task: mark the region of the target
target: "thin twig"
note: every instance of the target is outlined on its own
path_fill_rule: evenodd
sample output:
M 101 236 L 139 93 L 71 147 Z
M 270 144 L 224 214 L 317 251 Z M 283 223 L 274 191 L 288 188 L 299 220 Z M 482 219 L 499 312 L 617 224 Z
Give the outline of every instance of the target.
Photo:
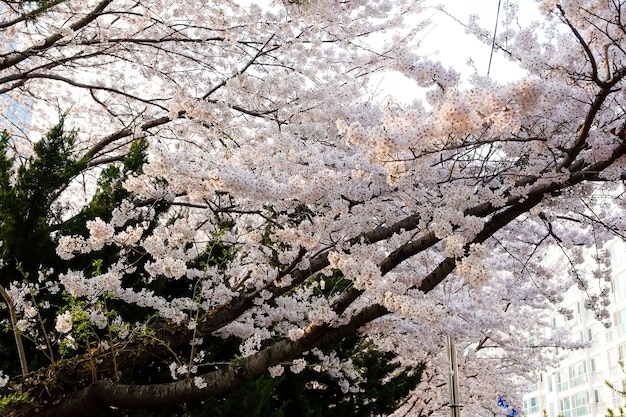
M 16 343 L 16 347 L 18 352 L 18 355 L 23 376 L 25 376 L 29 373 L 27 363 L 25 352 L 22 341 L 21 333 L 17 325 L 17 317 L 15 311 L 14 305 L 12 301 L 10 296 L 2 285 L 0 283 L 0 293 L 3 297 L 8 307 L 10 315 L 11 322 Z

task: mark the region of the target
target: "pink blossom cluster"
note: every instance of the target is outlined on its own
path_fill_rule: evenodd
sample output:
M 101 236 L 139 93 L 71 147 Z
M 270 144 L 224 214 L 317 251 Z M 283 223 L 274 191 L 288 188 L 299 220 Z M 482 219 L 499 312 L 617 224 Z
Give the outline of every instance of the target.
M 626 231 L 623 184 L 625 161 L 626 56 L 620 12 L 612 2 L 542 1 L 539 8 L 552 19 L 518 29 L 514 7 L 507 8 L 497 48 L 526 71 L 522 78 L 501 83 L 476 74 L 465 85 L 458 70 L 417 54 L 415 33 L 400 24 L 414 9 L 402 1 L 339 2 L 271 2 L 266 8 L 237 1 L 171 3 L 148 0 L 116 2 L 116 13 L 89 14 L 97 1 L 60 2 L 35 33 L 6 33 L 1 41 L 8 52 L 9 35 L 17 39 L 6 59 L 28 49 L 23 71 L 47 68 L 51 75 L 32 76 L 6 93 L 13 97 L 26 90 L 31 98 L 53 96 L 79 112 L 67 114 L 67 125 L 80 126 L 75 153 L 85 157 L 85 174 L 60 191 L 52 206 L 70 216 L 80 212 L 96 191 L 95 177 L 105 165 L 120 167 L 134 140 L 146 139 L 146 163 L 118 180 L 127 197 L 107 216 L 87 220 L 83 234 L 62 235 L 63 220 L 50 226 L 64 270 L 45 269 L 7 288 L 19 319 L 15 325 L 44 351 L 81 343 L 72 309 L 47 302 L 46 297 L 61 294 L 80 305 L 94 331 L 110 334 L 105 351 L 132 341 L 155 320 L 191 336 L 185 342 L 191 357 L 167 359 L 172 381 L 189 378 L 197 389 L 206 388 L 204 348 L 208 339 L 232 338 L 240 341 L 232 360 L 253 361 L 279 341 L 296 348 L 315 333 L 353 326 L 369 345 L 395 353 L 404 368 L 424 361 L 429 365 L 419 386 L 398 415 L 438 415 L 447 400 L 444 340 L 453 334 L 458 343 L 468 415 L 487 415 L 482 405 L 519 389 L 518 378 L 555 360 L 553 347 L 577 348 L 583 345 L 551 327 L 548 314 L 570 315 L 562 295 L 572 287 L 587 293 L 586 307 L 607 324 L 611 267 L 603 247 Z M 359 391 L 360 375 L 352 362 L 317 347 L 266 363 L 272 378 L 309 369 L 333 376 L 345 393 Z M 399 72 L 425 91 L 423 100 L 407 105 L 371 98 L 368 81 L 381 68 Z M 105 309 L 110 299 L 145 313 L 144 322 Z M 38 315 L 43 309 L 54 314 L 47 346 Z M 94 16 L 97 24 L 71 29 L 78 16 Z M 471 19 L 468 30 L 489 43 L 477 20 Z M 93 255 L 93 268 L 81 269 L 71 263 Z M 41 114 L 57 104 L 49 98 L 36 103 Z M 59 36 L 63 41 L 42 56 L 36 53 Z M 357 321 L 372 310 L 385 312 L 363 324 Z M 394 34 L 384 49 L 373 35 Z M 126 42 L 122 39 L 152 39 L 159 46 L 157 55 L 150 42 Z M 69 65 L 80 54 L 82 67 Z M 43 126 L 33 126 L 34 136 L 43 132 Z M 15 147 L 33 148 L 25 139 Z M 106 66 L 97 56 L 107 52 Z

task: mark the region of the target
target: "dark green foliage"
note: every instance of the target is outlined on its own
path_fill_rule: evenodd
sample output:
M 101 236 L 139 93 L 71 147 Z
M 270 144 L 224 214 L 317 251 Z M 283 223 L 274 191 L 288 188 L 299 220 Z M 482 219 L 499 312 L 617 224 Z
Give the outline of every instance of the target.
M 51 129 L 46 136 L 37 142 L 33 148 L 34 153 L 32 157 L 18 165 L 19 157 L 14 154 L 12 140 L 5 131 L 0 140 L 0 240 L 2 244 L 0 256 L 6 265 L 0 279 L 0 284 L 6 286 L 9 282 L 37 279 L 39 267 L 52 268 L 57 267 L 59 260 L 55 253 L 56 246 L 49 226 L 58 220 L 60 214 L 53 206 L 53 202 L 83 167 L 74 158 L 72 154 L 75 136 L 74 132 L 65 133 L 62 117 L 58 124 Z M 32 366 L 39 366 L 48 360 L 41 357 L 31 344 L 27 344 L 28 356 Z M 11 329 L 7 326 L 7 331 L 0 336 L 0 341 L 11 353 L 6 358 L 14 357 Z M 10 361 L 0 364 L 7 371 L 13 371 L 19 364 Z
M 67 0 L 15 0 L 13 1 L 5 1 L 4 5 L 24 15 L 29 22 L 34 21 L 43 15 L 52 7 L 58 4 L 65 2 Z
M 33 157 L 15 170 L 14 159 L 10 157 L 10 137 L 4 132 L 0 145 L 0 236 L 4 242 L 1 255 L 8 261 L 19 260 L 26 272 L 34 272 L 40 264 L 51 262 L 54 255 L 54 249 L 48 227 L 52 220 L 58 220 L 60 214 L 51 206 L 55 199 L 67 186 L 72 178 L 84 168 L 72 156 L 75 134 L 71 131 L 68 135 L 64 131 L 63 118 L 44 138 L 35 144 Z
M 288 417 L 292 416 L 305 417 L 367 417 L 390 414 L 406 398 L 419 382 L 425 366 L 421 365 L 413 369 L 401 370 L 398 364 L 394 362 L 394 354 L 381 352 L 372 347 L 363 346 L 361 339 L 355 337 L 344 341 L 334 348 L 341 360 L 351 358 L 362 379 L 359 385 L 362 392 L 343 392 L 338 381 L 324 373 L 320 373 L 308 367 L 299 374 L 293 374 L 287 368 L 280 378 L 272 378 L 268 375 L 264 375 L 221 398 L 211 398 L 197 404 L 190 404 L 174 409 L 131 412 L 128 416 L 137 417 L 164 417 L 173 415 L 196 417 Z M 226 356 L 232 355 L 232 351 L 224 350 L 224 345 L 236 350 L 238 343 L 216 339 L 212 342 L 223 344 L 220 348 Z M 318 359 L 308 354 L 307 360 L 314 365 Z
M 97 190 L 90 203 L 74 217 L 67 219 L 67 207 L 57 199 L 71 182 L 87 168 L 87 162 L 76 157 L 75 148 L 76 131 L 65 131 L 63 116 L 59 122 L 41 139 L 33 145 L 33 156 L 25 160 L 13 150 L 12 138 L 4 131 L 0 139 L 0 239 L 2 243 L 0 257 L 6 265 L 0 278 L 0 284 L 7 287 L 10 282 L 21 281 L 37 282 L 39 269 L 62 271 L 71 268 L 85 271 L 89 274 L 96 258 L 104 262 L 104 266 L 109 265 L 119 257 L 116 249 L 108 248 L 88 256 L 78 256 L 70 261 L 64 261 L 56 255 L 56 242 L 61 235 L 87 234 L 86 222 L 97 218 L 110 219 L 112 210 L 129 194 L 121 187 L 124 177 L 140 172 L 146 157 L 147 142 L 141 139 L 134 142 L 120 164 L 111 164 L 105 167 L 98 182 Z M 0 344 L 6 351 L 1 354 L 1 358 L 16 358 L 11 326 L 6 326 L 6 332 L 0 333 Z M 31 369 L 49 363 L 48 359 L 34 348 L 33 343 L 26 343 Z M 13 361 L 0 361 L 0 369 L 16 375 L 19 364 Z M 43 320 L 53 324 L 52 311 L 40 310 Z M 57 298 L 51 296 L 47 299 L 54 305 L 62 305 L 61 293 Z
M 606 380 L 605 383 L 610 390 L 615 394 L 618 394 L 621 398 L 626 398 L 626 386 L 624 382 L 621 383 L 623 389 L 620 389 L 613 384 Z M 625 417 L 624 411 L 624 407 L 619 407 L 616 413 L 613 409 L 607 409 L 606 417 Z M 626 375 L 626 370 L 624 361 L 620 360 L 618 364 L 621 369 L 623 374 Z
M 363 392 L 343 393 L 338 381 L 323 373 L 318 373 L 307 367 L 302 373 L 294 375 L 289 373 L 280 380 L 273 397 L 274 409 L 283 412 L 288 416 L 309 416 L 313 417 L 334 416 L 353 416 L 364 417 L 387 414 L 393 411 L 419 382 L 423 369 L 422 365 L 415 369 L 400 371 L 399 365 L 393 362 L 395 354 L 381 352 L 372 347 L 363 347 L 357 337 L 343 341 L 336 351 L 343 360 L 351 358 L 363 381 L 359 385 Z M 312 381 L 316 381 L 326 389 L 314 389 Z M 283 414 L 276 414 L 277 417 Z
M 622 407 L 619 407 L 618 412 L 620 413 L 615 413 L 612 409 L 608 409 L 607 412 L 606 417 L 625 417 L 624 410 Z
M 156 278 L 147 284 L 143 278 L 144 264 L 152 259 L 139 247 L 123 252 L 115 246 L 107 246 L 96 252 L 76 255 L 72 260 L 62 260 L 56 254 L 56 245 L 60 237 L 66 235 L 88 235 L 87 222 L 98 218 L 109 221 L 115 208 L 133 197 L 121 185 L 130 176 L 140 174 L 147 159 L 147 140 L 140 139 L 133 142 L 124 156 L 102 166 L 95 193 L 81 211 L 68 218 L 67 207 L 60 203 L 58 198 L 76 177 L 89 168 L 87 162 L 75 154 L 75 132 L 64 130 L 64 122 L 62 118 L 45 137 L 35 144 L 33 157 L 20 164 L 13 152 L 11 138 L 4 132 L 0 138 L 0 239 L 2 243 L 0 257 L 6 264 L 0 282 L 4 285 L 14 281 L 37 282 L 39 270 L 54 270 L 56 274 L 70 269 L 83 271 L 88 276 L 100 274 L 123 256 L 136 267 L 136 272 L 125 276 L 123 286 L 136 288 L 145 287 L 170 297 L 189 296 L 196 294 L 193 282 Z M 362 392 L 343 392 L 337 380 L 308 367 L 297 375 L 287 370 L 280 378 L 260 377 L 223 397 L 208 399 L 204 402 L 154 410 L 99 410 L 97 415 L 149 417 L 181 416 L 208 417 L 218 416 L 275 417 L 300 416 L 372 416 L 391 412 L 410 392 L 420 380 L 422 367 L 403 371 L 395 362 L 393 354 L 380 352 L 355 336 L 329 348 L 342 360 L 352 359 L 360 375 Z M 171 382 L 171 375 L 168 365 L 174 357 L 189 358 L 192 348 L 186 344 L 171 350 L 172 357 L 155 357 L 154 361 L 126 370 L 119 375 L 120 382 L 131 384 Z M 201 349 L 207 353 L 201 373 L 231 360 L 238 355 L 240 340 L 203 335 L 205 342 Z M 233 248 L 223 242 L 218 231 L 192 266 L 217 266 L 220 271 L 234 258 Z M 6 326 L 6 331 L 0 333 L 0 369 L 12 375 L 20 374 L 19 364 L 15 362 L 15 344 L 10 326 Z M 108 311 L 118 311 L 127 319 L 147 323 L 154 313 L 148 309 L 122 303 L 112 297 L 106 301 Z M 327 297 L 344 291 L 352 283 L 338 272 L 325 279 L 325 287 L 316 286 L 318 295 Z M 163 204 L 152 202 L 147 231 L 161 222 L 174 221 L 185 213 L 175 213 Z M 86 317 L 81 323 L 74 323 L 76 329 L 85 326 L 80 333 L 88 339 L 84 344 L 88 346 L 107 336 L 93 326 Z M 49 365 L 50 360 L 29 341 L 26 345 L 30 369 Z M 68 298 L 60 291 L 56 296 L 48 295 L 46 299 L 54 305 L 81 309 L 84 300 Z M 307 207 L 303 206 L 289 214 L 295 223 L 307 221 L 310 215 Z M 215 222 L 224 232 L 233 226 L 231 219 L 225 214 L 216 216 Z M 278 261 L 279 252 L 287 248 L 270 242 L 268 232 L 264 242 L 274 253 L 277 267 L 282 268 Z M 56 308 L 40 311 L 47 328 L 53 327 Z M 228 195 L 217 195 L 219 206 L 232 203 Z M 308 363 L 314 364 L 319 360 L 310 353 L 306 358 Z M 145 220 L 135 217 L 129 224 Z M 310 277 L 312 283 L 320 277 Z
M 63 225 L 65 233 L 84 234 L 86 231 L 85 226 L 87 221 L 98 217 L 106 221 L 111 220 L 112 212 L 122 201 L 130 196 L 128 192 L 122 186 L 123 181 L 130 175 L 140 174 L 146 159 L 147 140 L 142 138 L 132 143 L 130 149 L 124 158 L 121 166 L 112 164 L 103 168 L 99 178 L 96 191 L 90 202 L 82 211 L 82 212 Z
M 315 291 L 327 297 L 340 293 L 344 291 L 350 286 L 352 285 L 352 281 L 346 278 L 341 271 L 335 270 L 331 276 L 323 276 L 324 283 L 324 287 L 323 289 L 318 286 L 316 287 Z M 321 277 L 317 277 L 318 280 Z

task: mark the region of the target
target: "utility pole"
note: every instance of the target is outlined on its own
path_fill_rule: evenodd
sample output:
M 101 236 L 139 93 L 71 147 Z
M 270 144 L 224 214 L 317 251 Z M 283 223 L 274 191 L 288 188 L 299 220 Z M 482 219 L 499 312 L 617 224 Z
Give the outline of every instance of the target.
M 450 371 L 449 390 L 450 398 L 449 405 L 451 412 L 451 417 L 461 417 L 461 410 L 462 406 L 460 402 L 458 380 L 458 371 L 456 349 L 455 343 L 451 336 L 447 336 L 448 354 L 450 362 Z

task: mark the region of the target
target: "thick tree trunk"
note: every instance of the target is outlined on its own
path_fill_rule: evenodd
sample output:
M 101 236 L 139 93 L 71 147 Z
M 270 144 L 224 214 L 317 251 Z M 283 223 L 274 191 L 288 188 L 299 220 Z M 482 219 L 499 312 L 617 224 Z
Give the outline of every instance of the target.
M 264 373 L 269 367 L 291 359 L 314 347 L 336 342 L 356 333 L 359 328 L 375 319 L 387 314 L 388 310 L 377 304 L 364 309 L 347 324 L 336 328 L 325 326 L 310 326 L 303 337 L 295 341 L 284 339 L 257 353 L 213 372 L 198 376 L 207 386 L 199 389 L 192 378 L 164 384 L 142 385 L 131 385 L 119 384 L 109 380 L 98 381 L 84 389 L 67 396 L 57 405 L 49 408 L 40 413 L 29 414 L 43 417 L 88 416 L 94 408 L 111 407 L 126 409 L 164 407 L 204 399 L 229 392 Z

